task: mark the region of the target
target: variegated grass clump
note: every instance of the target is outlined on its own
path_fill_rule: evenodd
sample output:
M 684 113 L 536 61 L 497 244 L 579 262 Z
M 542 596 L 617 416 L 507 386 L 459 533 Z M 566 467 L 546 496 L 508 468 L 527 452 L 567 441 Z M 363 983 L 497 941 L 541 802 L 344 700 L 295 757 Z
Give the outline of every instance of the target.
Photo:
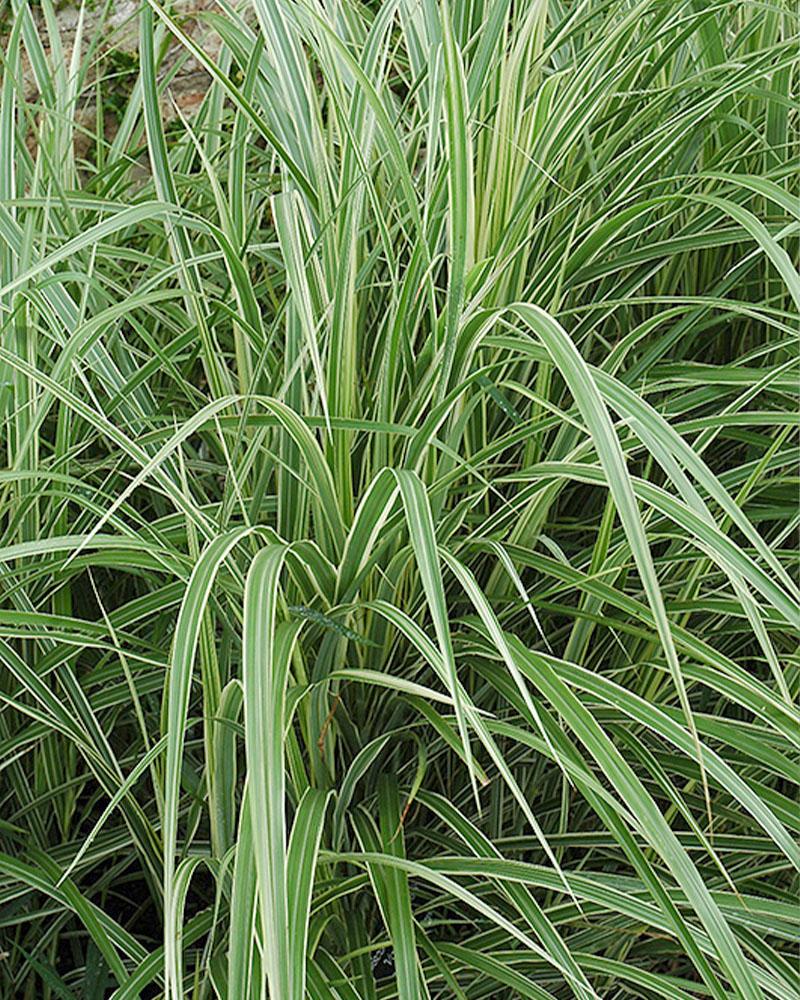
M 0 121 L 0 349 L 2 414 L 0 644 L 0 996 L 25 1000 L 214 1000 L 457 1000 L 797 997 L 798 748 L 797 564 L 798 12 L 787 2 L 412 0 L 220 3 L 197 16 L 223 43 L 214 57 L 171 7 L 149 0 L 139 10 L 140 51 L 122 95 L 104 44 L 110 8 L 82 11 L 74 46 L 62 44 L 53 2 L 12 0 L 4 27 Z M 175 41 L 210 74 L 208 90 L 196 114 L 167 113 Z

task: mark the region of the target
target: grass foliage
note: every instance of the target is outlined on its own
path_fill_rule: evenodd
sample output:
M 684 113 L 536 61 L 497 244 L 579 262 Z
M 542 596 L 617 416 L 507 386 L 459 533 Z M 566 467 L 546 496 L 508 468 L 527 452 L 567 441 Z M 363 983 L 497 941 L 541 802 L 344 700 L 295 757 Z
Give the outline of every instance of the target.
M 108 10 L 78 24 L 79 46 L 61 43 L 52 0 L 13 0 L 3 40 L 0 128 L 0 529 L 0 994 L 10 1000 L 182 1000 L 504 1000 L 508 998 L 797 998 L 799 810 L 797 487 L 798 14 L 792 3 L 673 0 L 261 0 L 218 4 L 200 17 L 223 41 L 213 60 L 162 0 L 141 4 L 139 57 L 120 70 L 103 52 Z M 204 65 L 213 82 L 193 115 L 173 111 L 169 82 L 189 59 Z

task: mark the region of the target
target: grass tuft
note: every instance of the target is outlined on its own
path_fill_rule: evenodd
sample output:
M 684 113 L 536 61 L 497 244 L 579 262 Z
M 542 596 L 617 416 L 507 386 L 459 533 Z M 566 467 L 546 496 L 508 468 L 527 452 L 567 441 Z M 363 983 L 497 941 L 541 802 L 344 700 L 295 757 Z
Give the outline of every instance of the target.
M 221 3 L 192 16 L 156 0 L 140 3 L 137 56 L 110 49 L 113 5 L 85 6 L 70 33 L 54 0 L 13 0 L 0 17 L 0 427 L 0 996 L 24 1000 L 462 1000 L 798 998 L 800 710 L 797 439 L 800 210 L 797 164 L 798 11 L 783 2 L 464 0 Z M 182 79 L 208 74 L 199 104 L 180 100 Z

